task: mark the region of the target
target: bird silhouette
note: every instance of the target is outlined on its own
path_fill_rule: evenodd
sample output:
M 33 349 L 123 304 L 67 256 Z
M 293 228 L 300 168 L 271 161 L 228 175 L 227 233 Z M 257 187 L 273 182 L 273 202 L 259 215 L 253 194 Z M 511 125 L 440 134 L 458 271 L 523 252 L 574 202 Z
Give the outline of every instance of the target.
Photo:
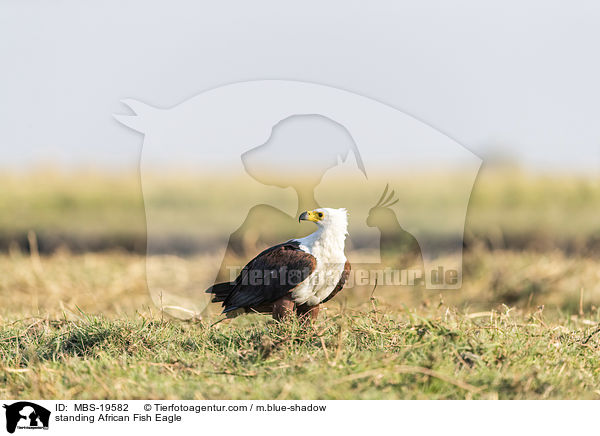
M 380 253 L 382 266 L 386 268 L 399 269 L 416 269 L 423 270 L 423 263 L 421 250 L 419 244 L 414 236 L 402 228 L 394 211 L 391 207 L 400 201 L 395 196 L 395 190 L 389 191 L 389 184 L 387 184 L 381 196 L 376 204 L 370 210 L 366 222 L 369 227 L 376 227 L 380 232 Z

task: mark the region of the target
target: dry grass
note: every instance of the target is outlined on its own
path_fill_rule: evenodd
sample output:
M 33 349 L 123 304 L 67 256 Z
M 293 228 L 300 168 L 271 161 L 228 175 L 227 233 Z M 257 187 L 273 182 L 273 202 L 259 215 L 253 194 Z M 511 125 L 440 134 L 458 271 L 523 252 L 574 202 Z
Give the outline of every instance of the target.
M 500 308 L 504 305 L 530 310 L 544 304 L 547 311 L 575 314 L 582 309 L 587 312 L 600 308 L 600 259 L 580 256 L 568 256 L 559 251 L 543 253 L 481 249 L 465 253 L 463 286 L 461 290 L 431 291 L 406 287 L 378 286 L 376 293 L 380 306 L 387 311 L 403 310 L 407 307 L 425 308 L 442 300 L 461 310 L 479 311 Z M 31 316 L 58 319 L 74 315 L 76 320 L 80 310 L 87 313 L 100 314 L 111 319 L 159 310 L 153 304 L 147 290 L 145 270 L 146 260 L 144 256 L 119 252 L 74 254 L 64 250 L 49 256 L 39 256 L 16 252 L 0 256 L 0 296 L 4 304 L 0 307 L 0 319 L 7 321 Z M 368 285 L 347 289 L 336 300 L 355 310 L 369 310 L 372 287 Z M 203 256 L 191 262 L 200 266 L 211 261 Z M 212 307 L 206 315 L 213 315 L 219 312 Z M 197 289 L 198 298 L 203 297 L 203 289 Z

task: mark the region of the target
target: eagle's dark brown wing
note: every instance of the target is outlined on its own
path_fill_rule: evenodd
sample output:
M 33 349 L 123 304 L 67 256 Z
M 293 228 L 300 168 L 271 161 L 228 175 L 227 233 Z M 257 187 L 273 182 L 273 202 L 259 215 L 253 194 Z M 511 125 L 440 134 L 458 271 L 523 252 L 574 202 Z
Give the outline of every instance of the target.
M 212 302 L 223 302 L 223 314 L 241 308 L 249 308 L 271 303 L 286 295 L 313 272 L 316 266 L 316 259 L 310 254 L 300 250 L 299 243 L 292 241 L 274 246 L 262 252 L 248 263 L 233 282 L 216 284 L 205 292 L 214 294 Z
M 351 264 L 347 261 L 346 261 L 343 272 L 342 273 L 339 281 L 335 288 L 333 290 L 328 297 L 323 300 L 322 303 L 324 303 L 330 300 L 331 299 L 338 293 L 342 290 L 349 275 L 351 270 Z

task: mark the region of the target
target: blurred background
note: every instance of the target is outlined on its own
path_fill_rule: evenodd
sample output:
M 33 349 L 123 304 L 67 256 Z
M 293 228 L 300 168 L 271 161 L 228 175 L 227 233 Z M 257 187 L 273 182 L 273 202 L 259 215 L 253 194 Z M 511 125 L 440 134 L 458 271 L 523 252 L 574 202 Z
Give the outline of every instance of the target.
M 394 307 L 435 304 L 440 298 L 470 310 L 484 310 L 504 304 L 532 308 L 541 305 L 573 314 L 600 305 L 600 226 L 598 222 L 600 151 L 599 59 L 594 55 L 600 34 L 600 8 L 592 2 L 492 1 L 484 5 L 474 1 L 364 4 L 357 2 L 306 2 L 293 7 L 270 1 L 199 4 L 195 2 L 110 1 L 87 6 L 75 1 L 1 3 L 0 8 L 0 96 L 0 294 L 3 300 L 0 316 L 7 319 L 43 314 L 61 316 L 83 310 L 113 317 L 156 309 L 146 287 L 146 224 L 144 202 L 151 203 L 163 218 L 159 232 L 164 244 L 152 255 L 176 267 L 185 260 L 199 276 L 222 261 L 222 256 L 190 251 L 186 229 L 194 228 L 208 245 L 212 234 L 202 234 L 202 224 L 190 221 L 196 211 L 226 207 L 234 222 L 243 222 L 249 210 L 224 202 L 233 190 L 239 198 L 253 198 L 255 188 L 229 175 L 227 166 L 198 171 L 179 159 L 160 156 L 148 162 L 148 179 L 158 183 L 142 196 L 139 166 L 143 136 L 118 123 L 111 115 L 132 113 L 119 101 L 133 97 L 160 108 L 170 108 L 206 90 L 234 82 L 270 78 L 320 83 L 363 95 L 407 113 L 458 142 L 483 160 L 471 194 L 464 227 L 463 288 L 441 292 L 413 289 L 378 289 L 382 303 Z M 401 196 L 405 220 L 423 222 L 429 217 L 454 216 L 463 199 L 464 174 L 435 165 L 419 165 L 407 154 L 405 163 L 387 177 Z M 345 208 L 364 206 L 362 198 L 341 173 L 326 185 Z M 236 241 L 239 264 L 269 242 L 249 235 Z M 347 303 L 359 308 L 369 304 L 370 287 L 347 292 Z M 287 154 L 261 157 L 262 175 L 290 161 Z M 288 233 L 279 226 L 267 226 L 274 240 Z M 317 152 L 322 143 L 313 140 L 304 157 Z M 168 280 L 194 280 L 184 272 Z M 440 244 L 449 236 L 437 227 Z M 294 162 L 310 163 L 295 155 Z M 355 243 L 349 250 L 365 248 Z

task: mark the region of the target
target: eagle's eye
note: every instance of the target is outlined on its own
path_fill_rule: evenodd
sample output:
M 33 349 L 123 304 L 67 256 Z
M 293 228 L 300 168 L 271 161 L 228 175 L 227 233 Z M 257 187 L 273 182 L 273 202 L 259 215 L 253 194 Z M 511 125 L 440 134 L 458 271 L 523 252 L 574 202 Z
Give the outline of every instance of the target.
M 323 213 L 322 212 L 318 212 L 317 215 L 319 218 L 323 218 Z

